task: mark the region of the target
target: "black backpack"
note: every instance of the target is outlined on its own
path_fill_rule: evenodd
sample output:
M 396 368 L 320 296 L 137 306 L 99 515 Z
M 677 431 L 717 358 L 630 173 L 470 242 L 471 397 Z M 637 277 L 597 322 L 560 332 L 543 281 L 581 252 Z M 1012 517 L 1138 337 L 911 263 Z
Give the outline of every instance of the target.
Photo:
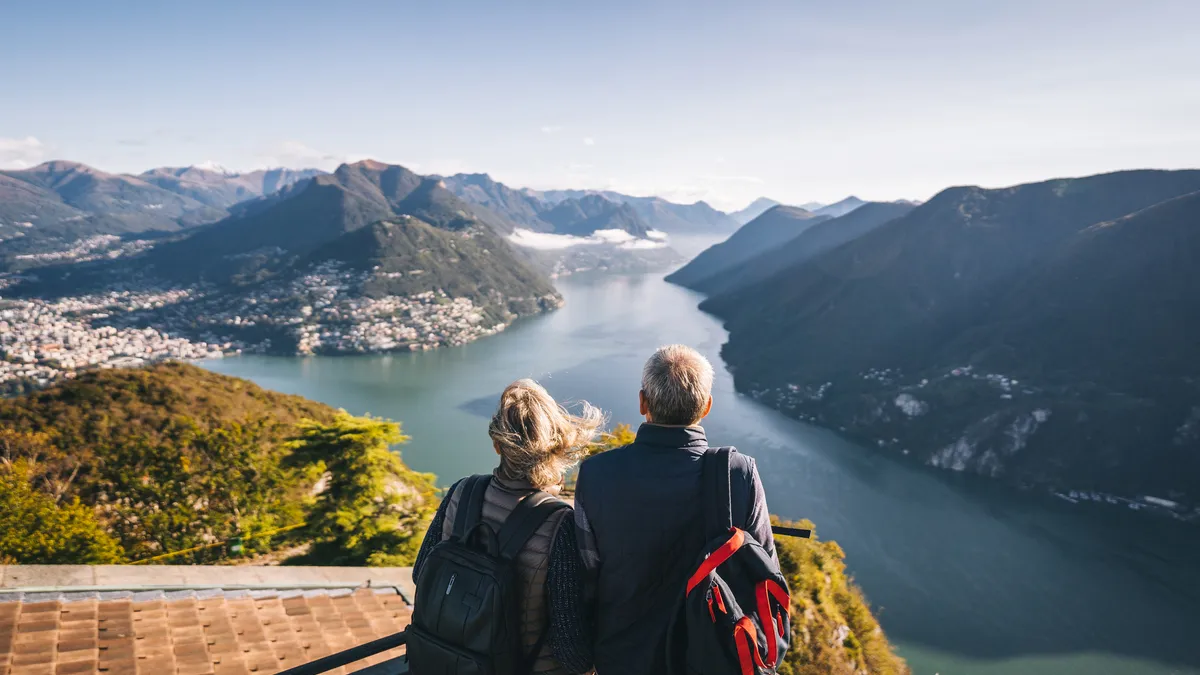
M 703 457 L 704 511 L 707 543 L 686 586 L 682 603 L 669 631 L 668 654 L 668 672 L 677 675 L 758 675 L 774 673 L 782 662 L 790 641 L 790 598 L 786 583 L 777 565 L 751 534 L 733 526 L 730 499 L 729 448 L 710 448 Z
M 484 494 L 492 476 L 467 477 L 459 486 L 461 492 L 451 536 L 432 548 L 416 582 L 416 602 L 407 640 L 407 654 L 412 673 L 423 675 L 523 675 L 530 671 L 545 642 L 548 630 L 544 630 L 529 655 L 523 652 L 521 637 L 522 605 L 521 579 L 514 561 L 524 545 L 550 515 L 570 505 L 540 490 L 522 500 L 497 533 L 482 520 Z

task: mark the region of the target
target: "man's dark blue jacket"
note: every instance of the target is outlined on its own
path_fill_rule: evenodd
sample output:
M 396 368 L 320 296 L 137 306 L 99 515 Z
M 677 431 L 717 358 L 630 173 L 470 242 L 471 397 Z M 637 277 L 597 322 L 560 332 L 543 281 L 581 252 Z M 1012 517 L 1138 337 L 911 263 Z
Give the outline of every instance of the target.
M 646 424 L 640 426 L 634 443 L 590 458 L 581 465 L 577 481 L 575 516 L 582 558 L 589 572 L 595 605 L 595 661 L 598 675 L 661 675 L 665 669 L 665 642 L 668 624 L 684 593 L 686 583 L 706 542 L 701 477 L 701 459 L 708 445 L 703 428 Z M 733 452 L 730 456 L 732 521 L 759 541 L 774 558 L 775 551 L 764 493 L 753 458 Z

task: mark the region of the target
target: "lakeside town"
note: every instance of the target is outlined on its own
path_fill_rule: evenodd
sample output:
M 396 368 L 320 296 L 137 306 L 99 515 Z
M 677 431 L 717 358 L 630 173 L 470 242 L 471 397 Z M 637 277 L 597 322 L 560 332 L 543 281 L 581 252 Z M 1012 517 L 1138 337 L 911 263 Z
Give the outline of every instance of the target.
M 361 288 L 376 273 L 344 270 L 336 262 L 326 262 L 289 281 L 263 285 L 242 294 L 201 286 L 163 289 L 150 285 L 53 300 L 3 297 L 3 289 L 15 281 L 12 275 L 0 278 L 0 390 L 10 390 L 16 382 L 35 389 L 90 368 L 133 367 L 157 361 L 212 359 L 239 353 L 339 354 L 418 350 L 462 344 L 503 330 L 508 323 L 489 320 L 485 311 L 468 298 L 452 298 L 441 291 L 427 291 L 407 296 L 366 297 Z

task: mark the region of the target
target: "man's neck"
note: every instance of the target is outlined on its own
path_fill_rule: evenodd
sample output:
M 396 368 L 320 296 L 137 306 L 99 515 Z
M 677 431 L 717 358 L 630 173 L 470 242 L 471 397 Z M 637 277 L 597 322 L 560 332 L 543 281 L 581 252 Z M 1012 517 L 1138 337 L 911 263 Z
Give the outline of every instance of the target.
M 690 424 L 679 425 L 675 425 L 665 424 L 654 422 L 650 420 L 646 420 L 645 423 L 651 425 L 667 428 L 698 428 L 702 429 L 702 426 L 698 422 Z

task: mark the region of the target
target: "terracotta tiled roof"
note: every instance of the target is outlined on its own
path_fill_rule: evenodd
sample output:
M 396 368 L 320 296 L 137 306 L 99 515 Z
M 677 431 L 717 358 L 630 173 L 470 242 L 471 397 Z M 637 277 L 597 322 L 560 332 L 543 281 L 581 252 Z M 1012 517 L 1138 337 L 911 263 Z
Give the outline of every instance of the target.
M 260 591 L 250 592 L 194 591 L 125 593 L 126 597 L 112 598 L 113 593 L 61 594 L 54 599 L 33 601 L 37 596 L 0 602 L 0 675 L 55 675 L 104 673 L 126 675 L 232 675 L 272 673 L 403 630 L 412 614 L 408 605 L 395 589 L 361 589 L 353 590 Z M 402 654 L 402 647 L 332 672 L 348 673 Z

